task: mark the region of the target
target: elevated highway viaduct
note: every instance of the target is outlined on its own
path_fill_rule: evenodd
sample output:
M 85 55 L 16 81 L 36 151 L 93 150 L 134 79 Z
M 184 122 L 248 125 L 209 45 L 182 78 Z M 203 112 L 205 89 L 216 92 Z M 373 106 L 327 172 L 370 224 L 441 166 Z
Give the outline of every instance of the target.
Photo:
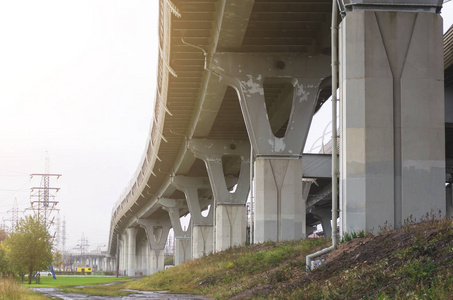
M 138 272 L 149 274 L 163 269 L 163 251 L 170 227 L 175 231 L 177 263 L 246 242 L 246 203 L 253 177 L 254 220 L 252 234 L 254 242 L 288 240 L 305 238 L 319 222 L 327 233 L 331 232 L 331 157 L 323 154 L 302 154 L 313 115 L 328 98 L 332 91 L 331 50 L 331 0 L 160 0 L 158 78 L 152 128 L 141 162 L 129 186 L 113 206 L 109 241 L 109 255 L 116 258 L 116 269 L 122 274 L 133 275 Z M 340 80 L 340 225 L 341 232 L 372 230 L 384 225 L 397 227 L 410 216 L 418 219 L 427 212 L 438 211 L 445 215 L 445 158 L 443 77 L 441 1 L 427 0 L 340 0 L 339 76 Z M 180 217 L 190 213 L 190 225 L 186 231 L 181 225 Z M 207 215 L 201 212 L 209 207 Z

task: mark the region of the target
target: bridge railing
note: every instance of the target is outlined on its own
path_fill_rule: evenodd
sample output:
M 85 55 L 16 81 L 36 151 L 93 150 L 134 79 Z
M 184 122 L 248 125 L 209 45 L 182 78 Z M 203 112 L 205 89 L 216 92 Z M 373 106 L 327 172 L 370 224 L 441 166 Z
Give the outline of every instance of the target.
M 139 190 L 145 180 L 148 180 L 149 176 L 155 175 L 152 171 L 156 159 L 160 160 L 157 154 L 161 139 L 166 141 L 160 129 L 163 125 L 166 113 L 171 114 L 166 107 L 165 98 L 162 94 L 161 90 L 166 81 L 164 78 L 169 73 L 164 71 L 166 65 L 164 61 L 165 59 L 163 52 L 162 54 L 163 39 L 162 10 L 161 8 L 160 23 L 160 34 L 159 53 L 157 73 L 157 89 L 154 104 L 154 109 L 150 126 L 150 132 L 147 141 L 145 150 L 143 153 L 139 164 L 131 179 L 122 192 L 115 203 L 111 215 L 111 233 L 115 227 L 116 219 L 131 201 L 135 201 L 135 199 L 140 192 Z

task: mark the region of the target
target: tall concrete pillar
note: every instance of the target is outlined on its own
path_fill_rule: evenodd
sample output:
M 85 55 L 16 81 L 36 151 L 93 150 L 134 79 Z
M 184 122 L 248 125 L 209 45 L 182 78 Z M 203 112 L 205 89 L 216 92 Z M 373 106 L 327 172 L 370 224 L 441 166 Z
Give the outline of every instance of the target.
M 121 275 L 126 275 L 127 263 L 127 256 L 126 254 L 127 250 L 126 235 L 124 232 L 120 237 L 120 251 L 119 260 L 120 258 L 119 265 L 119 271 Z
M 149 273 L 153 274 L 164 269 L 164 250 L 168 235 L 171 225 L 169 218 L 164 218 L 160 219 L 137 219 L 137 223 L 144 228 L 148 239 L 150 250 L 150 269 Z
M 212 252 L 213 250 L 213 213 L 212 204 L 208 216 L 204 217 L 201 213 L 201 208 L 199 196 L 199 189 L 211 189 L 208 178 L 203 178 L 187 177 L 179 175 L 174 177 L 172 180 L 172 184 L 178 189 L 184 192 L 191 217 L 192 225 L 192 257 L 196 259 Z
M 175 241 L 175 250 L 174 259 L 175 265 L 178 265 L 185 261 L 192 259 L 191 238 L 191 223 L 185 232 L 183 229 L 180 220 L 181 210 L 187 208 L 186 200 L 182 199 L 178 199 L 160 198 L 158 203 L 168 212 L 174 233 Z
M 215 247 L 215 251 L 221 251 L 233 246 L 246 244 L 246 230 L 247 224 L 246 207 L 246 203 L 250 185 L 250 145 L 248 141 L 219 140 L 199 139 L 193 139 L 188 142 L 188 148 L 194 153 L 195 157 L 202 159 L 205 162 L 209 177 L 214 198 L 213 206 L 215 219 L 215 232 L 214 237 Z M 223 166 L 222 156 L 239 156 L 241 160 L 241 165 L 235 191 L 230 193 L 225 176 L 226 176 Z
M 438 13 L 418 12 L 429 8 L 407 1 L 406 13 L 399 11 L 402 7 L 392 6 L 392 1 L 379 1 L 380 11 L 371 11 L 372 5 L 358 7 L 346 15 L 340 26 L 340 55 L 341 123 L 341 180 L 340 185 L 342 232 L 379 230 L 379 226 L 399 227 L 408 218 L 420 219 L 425 213 L 445 214 L 445 174 L 443 60 L 442 19 Z
M 324 236 L 328 238 L 332 236 L 332 227 L 331 223 L 332 217 L 332 212 L 330 208 L 317 208 L 313 210 L 312 211 L 313 216 L 314 215 L 321 220 L 321 224 L 323 229 L 324 235 Z
M 135 276 L 136 272 L 136 242 L 137 228 L 127 228 L 126 230 L 127 242 L 127 276 Z
M 306 199 L 302 199 L 302 165 L 301 156 L 317 101 L 319 86 L 323 79 L 330 76 L 330 57 L 322 55 L 283 54 L 267 54 L 218 53 L 214 55 L 215 65 L 211 67 L 219 73 L 222 81 L 236 89 L 250 140 L 256 157 L 254 166 L 255 174 L 255 229 L 254 236 L 255 242 L 291 240 L 306 237 L 305 226 L 306 221 L 305 204 Z M 269 90 L 274 91 L 275 86 L 279 88 L 279 95 L 274 99 Z M 284 129 L 284 133 L 276 135 Z

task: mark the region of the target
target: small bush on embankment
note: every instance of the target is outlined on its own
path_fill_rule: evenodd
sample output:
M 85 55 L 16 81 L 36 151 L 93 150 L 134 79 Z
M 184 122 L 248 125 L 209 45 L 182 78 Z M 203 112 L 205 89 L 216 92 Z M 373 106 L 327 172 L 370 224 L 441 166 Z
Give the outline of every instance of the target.
M 239 247 L 189 262 L 128 284 L 129 288 L 159 290 L 168 290 L 175 293 L 205 294 L 221 299 L 404 299 L 450 299 L 453 294 L 453 223 L 449 220 L 432 220 L 418 224 L 408 223 L 400 229 L 384 232 L 378 235 L 368 234 L 340 244 L 338 249 L 323 257 L 326 261 L 318 268 L 306 275 L 305 268 L 305 256 L 329 245 L 331 241 L 324 239 L 277 243 L 267 243 L 245 247 Z

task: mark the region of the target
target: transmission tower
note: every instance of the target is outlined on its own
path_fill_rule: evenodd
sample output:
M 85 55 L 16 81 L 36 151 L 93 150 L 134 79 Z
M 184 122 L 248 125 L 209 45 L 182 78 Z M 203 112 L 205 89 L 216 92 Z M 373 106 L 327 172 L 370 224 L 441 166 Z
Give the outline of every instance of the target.
M 77 249 L 81 249 L 80 250 L 81 259 L 83 260 L 83 266 L 85 266 L 86 265 L 85 254 L 87 250 L 88 246 L 89 247 L 88 241 L 85 237 L 83 232 L 82 235 L 82 236 L 80 240 L 79 239 L 77 246 L 76 244 Z
M 11 219 L 8 220 L 11 221 L 11 231 L 12 233 L 15 229 L 17 225 L 19 220 L 18 216 L 19 212 L 25 212 L 20 210 L 19 211 L 17 200 L 17 198 L 16 197 L 13 204 L 13 208 L 7 211 L 9 213 L 11 213 Z
M 6 225 L 5 220 L 6 219 L 2 218 L 2 223 L 0 225 L 0 230 L 3 230 L 4 232 L 8 232 L 9 229 L 8 229 Z
M 55 216 L 52 217 L 52 213 L 60 211 L 56 207 L 59 202 L 55 200 L 56 194 L 60 188 L 50 186 L 51 179 L 58 179 L 62 174 L 52 174 L 49 172 L 50 166 L 50 160 L 47 152 L 46 151 L 45 166 L 45 173 L 36 173 L 30 174 L 30 179 L 33 179 L 35 177 L 40 177 L 40 185 L 36 187 L 31 188 L 30 198 L 35 200 L 31 201 L 31 206 L 29 209 L 33 210 L 34 214 L 38 217 L 39 220 L 43 222 L 46 227 L 51 235 L 51 227 L 55 225 Z M 57 231 L 53 232 L 53 243 L 58 242 L 56 239 Z

